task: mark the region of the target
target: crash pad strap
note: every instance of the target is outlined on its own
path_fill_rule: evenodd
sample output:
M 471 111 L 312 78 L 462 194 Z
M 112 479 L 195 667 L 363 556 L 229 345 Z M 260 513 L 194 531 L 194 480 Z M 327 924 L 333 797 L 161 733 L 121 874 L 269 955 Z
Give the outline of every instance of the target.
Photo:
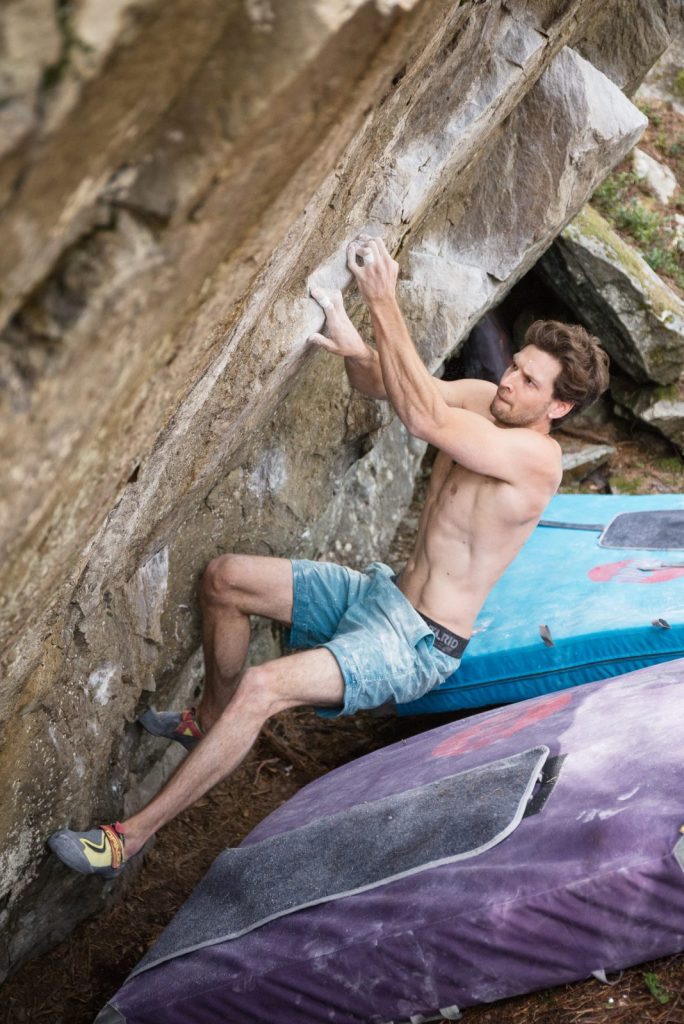
M 133 972 L 132 977 L 181 954 L 238 937 L 270 921 L 303 908 L 349 896 L 431 868 L 481 854 L 507 837 L 518 826 L 549 751 L 544 745 L 401 792 L 352 807 L 259 842 L 224 851 L 152 949 Z

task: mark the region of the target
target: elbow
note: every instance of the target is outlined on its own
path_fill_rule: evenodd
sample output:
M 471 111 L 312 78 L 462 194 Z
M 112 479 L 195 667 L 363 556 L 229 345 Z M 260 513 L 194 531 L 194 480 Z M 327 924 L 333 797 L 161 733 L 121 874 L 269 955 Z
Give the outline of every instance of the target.
M 434 438 L 439 431 L 439 427 L 435 417 L 429 415 L 413 413 L 403 418 L 404 425 L 409 433 L 413 436 L 428 443 L 432 443 Z

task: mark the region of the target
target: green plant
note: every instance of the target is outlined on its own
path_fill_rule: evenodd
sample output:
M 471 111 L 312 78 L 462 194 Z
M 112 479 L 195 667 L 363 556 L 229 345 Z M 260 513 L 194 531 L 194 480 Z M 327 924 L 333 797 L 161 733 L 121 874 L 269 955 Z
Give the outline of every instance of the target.
M 632 185 L 636 184 L 638 180 L 632 171 L 622 171 L 610 175 L 598 186 L 593 195 L 592 199 L 600 209 L 602 207 L 608 209 L 621 199 L 624 194 Z
M 665 472 L 678 474 L 681 473 L 683 467 L 681 458 L 674 456 L 665 456 L 657 459 L 656 464 L 658 469 Z
M 668 274 L 675 277 L 680 269 L 676 258 L 672 250 L 664 249 L 656 245 L 643 254 L 646 261 L 656 272 Z
M 649 992 L 663 1005 L 669 1002 L 670 998 L 670 994 L 663 985 L 658 975 L 652 972 L 644 972 L 643 976 L 645 984 Z
M 684 67 L 677 72 L 673 82 L 674 90 L 678 95 L 684 98 Z
M 657 214 L 649 210 L 638 200 L 633 199 L 626 203 L 618 205 L 614 212 L 615 223 L 618 228 L 627 232 L 638 242 L 644 245 L 652 245 L 657 241 L 660 225 L 660 220 Z

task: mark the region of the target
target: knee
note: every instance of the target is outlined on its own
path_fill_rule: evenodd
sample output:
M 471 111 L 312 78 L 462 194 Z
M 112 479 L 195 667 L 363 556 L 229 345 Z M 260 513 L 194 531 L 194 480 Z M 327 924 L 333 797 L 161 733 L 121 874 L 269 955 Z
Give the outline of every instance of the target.
M 278 712 L 290 706 L 280 684 L 281 675 L 277 668 L 276 663 L 267 663 L 251 667 L 245 670 L 240 681 L 234 700 L 247 705 L 259 718 L 263 722 Z
M 234 554 L 226 554 L 213 559 L 207 565 L 201 579 L 200 586 L 200 596 L 203 601 L 211 603 L 234 603 L 245 577 L 245 565 L 246 557 Z

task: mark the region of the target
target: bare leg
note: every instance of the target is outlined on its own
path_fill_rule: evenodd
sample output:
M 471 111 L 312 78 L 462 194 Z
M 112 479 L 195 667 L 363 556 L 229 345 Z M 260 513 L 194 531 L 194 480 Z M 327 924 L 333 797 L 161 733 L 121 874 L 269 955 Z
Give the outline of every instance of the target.
M 205 673 L 205 683 L 198 711 L 199 722 L 205 730 L 210 729 L 226 707 L 236 690 L 247 652 L 250 635 L 250 614 L 258 614 L 289 624 L 292 612 L 293 588 L 291 563 L 286 559 L 244 555 L 224 555 L 210 562 L 203 576 L 200 592 Z
M 121 824 L 126 840 L 126 857 L 134 855 L 155 832 L 233 771 L 244 758 L 255 741 L 264 722 L 274 713 L 302 704 L 314 703 L 320 706 L 338 706 L 343 703 L 344 685 L 339 667 L 333 655 L 326 648 L 319 648 L 276 660 L 247 670 L 242 677 L 231 702 L 216 721 L 210 733 L 192 752 L 157 796 L 142 810 Z

